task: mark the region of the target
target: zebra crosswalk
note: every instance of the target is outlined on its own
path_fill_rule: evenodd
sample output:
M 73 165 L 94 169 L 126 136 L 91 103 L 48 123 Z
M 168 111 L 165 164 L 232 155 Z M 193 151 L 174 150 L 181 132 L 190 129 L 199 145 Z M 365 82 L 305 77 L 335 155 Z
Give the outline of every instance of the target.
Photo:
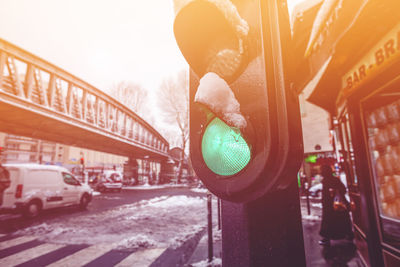
M 107 252 L 113 249 L 113 245 L 106 245 L 100 244 L 98 245 L 94 245 L 81 250 L 49 265 L 47 266 L 51 267 L 63 266 L 67 267 L 82 266 L 92 261 L 92 260 L 101 256 Z
M 24 250 L 18 253 L 13 254 L 2 259 L 0 259 L 0 265 L 3 266 L 14 266 L 19 265 L 25 262 L 32 260 L 37 257 L 44 255 L 55 250 L 59 249 L 63 245 L 47 244 L 42 244 L 26 250 Z
M 76 245 L 54 244 L 41 241 L 33 236 L 24 236 L 0 235 L 0 266 L 37 267 L 41 266 L 62 267 L 70 267 L 83 266 L 88 267 L 92 266 L 99 267 L 112 266 L 123 267 L 128 266 L 143 267 L 151 265 L 167 248 L 155 248 L 140 250 L 134 252 L 123 250 L 118 250 L 115 244 Z

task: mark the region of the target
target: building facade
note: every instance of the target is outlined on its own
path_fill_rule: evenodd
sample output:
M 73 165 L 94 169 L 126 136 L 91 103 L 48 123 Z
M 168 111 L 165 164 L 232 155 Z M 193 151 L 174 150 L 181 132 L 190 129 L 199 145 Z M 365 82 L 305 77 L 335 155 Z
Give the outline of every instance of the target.
M 305 100 L 307 96 L 303 93 L 299 95 L 299 100 L 301 111 L 302 129 L 303 133 L 304 155 L 304 159 L 301 172 L 309 179 L 309 183 L 318 183 L 320 180 L 311 180 L 320 173 L 320 166 L 324 164 L 334 165 L 337 161 L 337 157 L 334 148 L 334 133 L 332 130 L 332 119 L 329 113 L 317 106 Z
M 124 162 L 128 159 L 125 157 L 91 150 L 42 140 L 26 137 L 3 133 L 0 133 L 0 146 L 4 148 L 3 155 L 3 162 L 24 163 L 32 162 L 33 163 L 50 164 L 61 165 L 68 168 L 72 168 L 81 164 L 81 159 L 83 159 L 85 166 L 101 166 L 110 167 L 115 166 L 121 169 Z

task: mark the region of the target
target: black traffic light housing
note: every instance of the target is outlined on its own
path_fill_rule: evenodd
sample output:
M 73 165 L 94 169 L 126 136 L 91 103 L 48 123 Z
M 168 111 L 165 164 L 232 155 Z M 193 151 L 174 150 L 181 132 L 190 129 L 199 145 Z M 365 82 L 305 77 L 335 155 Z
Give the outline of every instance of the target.
M 223 199 L 238 202 L 247 202 L 258 198 L 273 190 L 284 188 L 296 181 L 296 173 L 301 163 L 303 153 L 300 118 L 297 96 L 290 88 L 290 80 L 286 78 L 291 74 L 287 53 L 290 40 L 290 31 L 283 1 L 264 1 L 260 0 L 242 1 L 230 1 L 192 0 L 178 7 L 174 25 L 175 37 L 182 53 L 191 67 L 190 78 L 190 149 L 192 165 L 197 175 L 211 192 Z M 232 133 L 238 133 L 246 142 L 250 151 L 250 159 L 246 165 L 235 174 L 223 175 L 212 170 L 210 163 L 206 163 L 203 142 L 203 138 L 216 117 L 232 128 Z M 239 114 L 247 123 L 238 125 L 228 119 L 224 112 L 224 107 L 218 107 L 218 102 L 199 101 L 199 89 L 204 78 L 209 72 L 214 72 L 228 84 L 234 97 L 240 105 Z M 218 98 L 218 88 L 209 92 Z M 230 154 L 226 156 L 230 159 L 241 155 Z M 210 101 L 214 101 L 211 96 Z

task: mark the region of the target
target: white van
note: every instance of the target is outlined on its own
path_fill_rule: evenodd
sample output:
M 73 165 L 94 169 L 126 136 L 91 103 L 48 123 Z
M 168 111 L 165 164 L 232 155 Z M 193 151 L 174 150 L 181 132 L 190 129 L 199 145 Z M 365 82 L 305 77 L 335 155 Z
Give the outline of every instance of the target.
M 9 187 L 4 191 L 2 204 L 0 209 L 7 212 L 19 212 L 28 217 L 36 217 L 42 210 L 73 205 L 78 205 L 82 208 L 86 208 L 92 198 L 92 190 L 87 184 L 82 184 L 66 169 L 59 166 L 32 164 L 4 164 L 3 166 L 9 171 L 11 183 Z

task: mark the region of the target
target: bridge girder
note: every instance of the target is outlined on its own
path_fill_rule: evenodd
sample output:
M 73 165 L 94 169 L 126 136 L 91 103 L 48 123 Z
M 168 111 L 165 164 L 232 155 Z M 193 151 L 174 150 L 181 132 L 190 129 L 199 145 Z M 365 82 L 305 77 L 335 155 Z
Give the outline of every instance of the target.
M 167 159 L 169 144 L 155 129 L 131 110 L 103 92 L 69 73 L 26 51 L 0 39 L 0 131 L 25 136 L 66 144 L 129 157 L 133 155 L 137 158 L 148 156 L 154 159 Z

